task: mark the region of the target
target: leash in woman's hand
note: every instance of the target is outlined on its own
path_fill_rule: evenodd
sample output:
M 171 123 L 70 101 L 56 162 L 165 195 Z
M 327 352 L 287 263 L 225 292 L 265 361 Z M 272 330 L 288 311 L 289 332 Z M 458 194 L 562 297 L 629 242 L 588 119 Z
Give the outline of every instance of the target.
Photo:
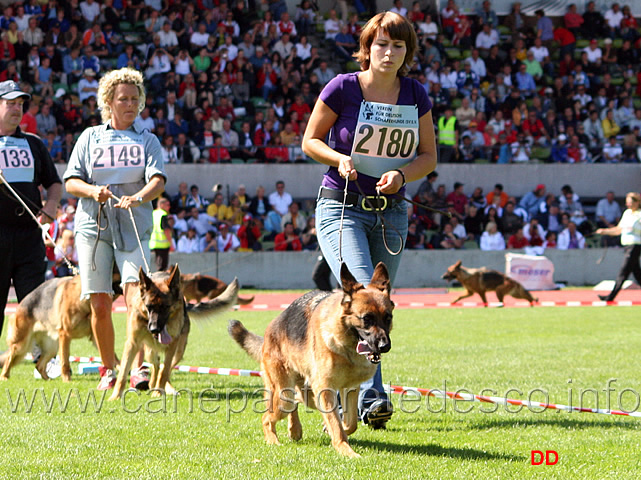
M 151 273 L 148 263 L 145 256 L 140 237 L 135 220 L 133 212 L 131 206 L 127 207 L 134 230 L 137 242 L 140 249 L 141 254 L 146 271 L 147 275 Z M 121 200 L 120 198 L 113 194 L 111 196 L 116 202 L 120 202 Z M 100 217 L 100 211 L 104 204 L 100 204 L 99 213 Z M 95 262 L 92 263 L 92 269 L 94 264 L 95 266 Z M 94 256 L 95 254 L 95 247 L 94 249 Z M 98 231 L 100 232 L 100 227 Z M 99 238 L 99 232 L 98 235 Z

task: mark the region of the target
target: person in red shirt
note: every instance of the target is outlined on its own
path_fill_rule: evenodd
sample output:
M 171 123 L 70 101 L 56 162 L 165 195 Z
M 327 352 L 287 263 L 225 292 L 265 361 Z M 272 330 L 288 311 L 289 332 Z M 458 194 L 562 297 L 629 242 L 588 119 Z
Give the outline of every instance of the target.
M 39 110 L 39 105 L 32 98 L 29 105 L 29 109 L 24 113 L 21 121 L 19 125 L 22 132 L 37 134 L 37 125 L 36 116 Z
M 523 132 L 531 143 L 541 143 L 547 141 L 548 136 L 542 122 L 536 116 L 536 112 L 532 111 L 528 112 L 528 117 L 522 124 L 522 128 Z
M 487 204 L 490 205 L 494 203 L 495 196 L 500 196 L 500 201 L 498 205 L 503 209 L 507 203 L 509 199 L 508 193 L 504 192 L 504 188 L 502 184 L 498 183 L 494 185 L 494 190 L 488 193 L 486 197 Z
M 299 237 L 294 233 L 294 228 L 292 222 L 287 222 L 284 226 L 283 232 L 277 234 L 274 240 L 274 251 L 302 251 L 302 244 Z
M 261 236 L 261 230 L 257 222 L 253 218 L 251 214 L 246 214 L 243 218 L 243 222 L 237 233 L 237 236 L 240 241 L 240 248 L 237 250 L 246 252 L 251 251 L 263 250 L 259 240 Z
M 508 239 L 507 249 L 521 249 L 529 245 L 529 241 L 525 237 L 523 233 L 523 228 L 519 228 L 516 233 L 510 236 L 509 241 Z
M 455 182 L 453 191 L 447 195 L 446 200 L 448 204 L 453 204 L 455 211 L 461 215 L 465 215 L 465 207 L 468 202 L 468 197 L 464 194 L 463 189 L 464 184 L 459 182 Z

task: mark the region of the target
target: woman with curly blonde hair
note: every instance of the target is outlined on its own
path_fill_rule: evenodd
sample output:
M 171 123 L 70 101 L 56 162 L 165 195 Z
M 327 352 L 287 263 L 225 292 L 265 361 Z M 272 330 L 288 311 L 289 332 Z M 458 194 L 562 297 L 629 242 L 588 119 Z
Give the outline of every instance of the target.
M 112 305 L 112 269 L 117 265 L 121 274 L 126 303 L 129 310 L 138 280 L 138 268 L 150 259 L 149 240 L 152 229 L 152 207 L 150 202 L 163 192 L 166 180 L 160 144 L 156 136 L 141 128 L 135 121 L 145 104 L 145 93 L 142 73 L 130 68 L 109 71 L 99 82 L 98 98 L 103 124 L 87 128 L 80 136 L 72 152 L 64 178 L 67 193 L 79 197 L 75 226 L 75 232 L 83 297 L 89 297 L 92 311 L 92 329 L 103 363 L 101 379 L 97 389 L 104 390 L 111 389 L 115 383 L 114 329 L 111 317 Z M 136 235 L 128 209 L 132 211 L 140 239 Z M 132 385 L 142 377 L 137 374 L 132 374 Z M 141 252 L 138 239 L 143 248 Z

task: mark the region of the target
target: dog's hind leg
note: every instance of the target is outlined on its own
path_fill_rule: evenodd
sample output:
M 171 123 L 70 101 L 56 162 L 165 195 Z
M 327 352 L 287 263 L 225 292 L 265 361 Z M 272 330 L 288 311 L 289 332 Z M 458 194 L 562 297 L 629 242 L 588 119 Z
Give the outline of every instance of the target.
M 64 382 L 69 382 L 71 377 L 71 368 L 69 360 L 70 350 L 71 336 L 64 328 L 60 328 L 58 331 L 59 340 L 58 338 L 59 346 L 59 354 L 61 365 L 61 377 Z
M 298 412 L 298 406 L 295 404 L 293 411 L 289 413 L 288 420 L 288 433 L 290 438 L 295 441 L 299 441 L 302 437 L 302 424 L 301 424 Z
M 10 375 L 10 371 L 16 363 L 22 360 L 33 344 L 33 322 L 26 316 L 18 312 L 10 318 L 7 339 L 7 343 L 9 347 L 8 351 L 3 356 L 4 363 L 2 371 L 0 374 L 0 381 L 7 380 Z M 26 328 L 18 328 L 18 325 L 27 326 Z

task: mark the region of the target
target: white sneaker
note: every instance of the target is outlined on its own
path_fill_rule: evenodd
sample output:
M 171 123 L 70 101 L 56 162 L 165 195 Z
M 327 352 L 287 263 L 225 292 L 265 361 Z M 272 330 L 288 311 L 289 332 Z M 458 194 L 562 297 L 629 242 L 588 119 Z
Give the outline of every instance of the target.
M 61 366 L 56 356 L 47 363 L 45 369 L 47 374 L 50 379 L 57 378 L 61 376 Z M 34 367 L 34 378 L 41 379 L 42 377 L 39 371 Z

